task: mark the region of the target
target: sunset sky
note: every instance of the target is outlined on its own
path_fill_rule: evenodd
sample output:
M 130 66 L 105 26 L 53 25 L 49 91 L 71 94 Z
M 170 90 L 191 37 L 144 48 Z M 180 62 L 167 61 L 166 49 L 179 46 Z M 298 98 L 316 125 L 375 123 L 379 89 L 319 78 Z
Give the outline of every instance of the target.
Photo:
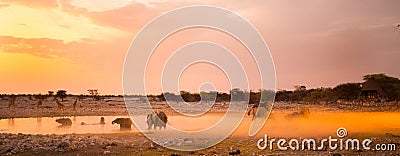
M 363 75 L 373 73 L 385 73 L 392 76 L 400 77 L 400 28 L 395 28 L 400 22 L 400 0 L 371 0 L 295 1 L 283 0 L 271 1 L 267 0 L 253 1 L 219 1 L 215 0 L 195 1 L 179 0 L 175 1 L 159 0 L 98 0 L 94 1 L 80 0 L 0 0 L 0 93 L 45 93 L 49 90 L 66 89 L 68 93 L 83 94 L 88 89 L 99 89 L 100 94 L 122 94 L 122 72 L 125 56 L 131 42 L 139 31 L 147 22 L 169 10 L 185 6 L 203 4 L 222 7 L 234 11 L 250 21 L 259 30 L 269 47 L 276 66 L 277 89 L 287 89 L 292 90 L 294 85 L 305 85 L 309 88 L 320 87 L 332 87 L 338 84 L 348 82 L 361 82 Z M 160 85 L 161 70 L 166 60 L 176 49 L 190 42 L 206 40 L 215 42 L 227 47 L 243 61 L 249 80 L 251 89 L 259 89 L 257 69 L 245 49 L 229 36 L 220 32 L 199 28 L 182 31 L 165 40 L 155 52 L 150 61 L 146 76 L 146 86 L 149 93 L 157 94 L 161 92 Z M 228 91 L 229 84 L 224 74 L 216 68 L 207 64 L 197 64 L 185 71 L 180 80 L 180 89 L 197 92 L 200 85 L 206 81 L 211 81 L 219 91 Z

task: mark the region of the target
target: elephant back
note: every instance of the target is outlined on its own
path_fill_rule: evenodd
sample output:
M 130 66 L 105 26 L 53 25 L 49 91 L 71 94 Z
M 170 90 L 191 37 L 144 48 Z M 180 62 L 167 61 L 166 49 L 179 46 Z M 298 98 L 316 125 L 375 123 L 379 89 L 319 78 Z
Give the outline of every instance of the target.
M 161 111 L 161 112 L 158 113 L 158 116 L 159 118 L 162 122 L 167 123 L 168 119 L 165 113 Z

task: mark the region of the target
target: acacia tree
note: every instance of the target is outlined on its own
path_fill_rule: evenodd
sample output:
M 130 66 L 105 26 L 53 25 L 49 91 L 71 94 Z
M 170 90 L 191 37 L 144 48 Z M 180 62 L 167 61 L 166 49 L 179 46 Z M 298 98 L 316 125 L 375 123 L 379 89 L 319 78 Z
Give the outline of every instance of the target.
M 87 90 L 90 95 L 92 96 L 93 100 L 99 100 L 100 98 L 99 99 L 99 94 L 97 89 L 91 89 Z
M 64 101 L 64 100 L 67 96 L 67 91 L 65 90 L 58 90 L 55 96 L 61 98 L 62 101 Z
M 341 100 L 345 100 L 350 101 L 358 100 L 361 90 L 361 84 L 359 83 L 344 83 L 346 84 L 341 84 L 332 89 L 337 98 Z
M 195 102 L 196 100 L 197 99 L 195 94 L 191 94 L 190 92 L 186 91 L 180 91 L 180 94 L 183 100 L 187 102 Z
M 244 91 L 239 88 L 235 88 L 230 91 L 231 97 L 232 99 L 230 100 L 235 101 L 248 101 L 249 99 L 250 93 L 246 91 Z
M 202 101 L 207 102 L 214 101 L 217 95 L 217 92 L 212 92 L 214 91 L 209 92 L 205 92 L 203 91 L 199 93 L 200 96 Z
M 385 93 L 389 101 L 400 101 L 400 79 L 395 77 L 387 76 L 386 74 L 382 73 L 378 74 L 376 74 L 364 75 L 362 79 L 366 81 L 372 78 L 377 81 L 382 89 Z

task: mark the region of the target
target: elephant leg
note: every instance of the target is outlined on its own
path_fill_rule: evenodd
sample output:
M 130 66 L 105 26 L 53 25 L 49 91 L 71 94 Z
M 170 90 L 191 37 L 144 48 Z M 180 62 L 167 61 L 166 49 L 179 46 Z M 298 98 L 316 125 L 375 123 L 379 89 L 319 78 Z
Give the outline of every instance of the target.
M 151 121 L 147 121 L 148 128 L 147 126 L 148 131 L 150 128 L 151 130 L 152 124 L 149 122 Z

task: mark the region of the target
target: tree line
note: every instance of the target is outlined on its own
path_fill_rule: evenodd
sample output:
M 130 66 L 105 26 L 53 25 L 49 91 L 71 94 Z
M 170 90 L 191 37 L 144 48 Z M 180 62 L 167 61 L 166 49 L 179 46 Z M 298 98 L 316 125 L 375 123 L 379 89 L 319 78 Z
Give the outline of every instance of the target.
M 400 79 L 398 78 L 389 76 L 382 73 L 380 74 L 376 74 L 364 75 L 363 78 L 364 82 L 360 83 L 355 82 L 351 83 L 346 83 L 340 84 L 332 88 L 330 87 L 324 88 L 324 87 L 309 89 L 304 86 L 295 86 L 294 91 L 286 90 L 275 91 L 271 90 L 261 89 L 257 91 L 248 91 L 237 88 L 233 89 L 228 93 L 218 92 L 213 91 L 209 92 L 192 93 L 187 91 L 182 91 L 178 94 L 170 93 L 166 92 L 159 95 L 146 95 L 152 100 L 165 101 L 166 99 L 179 101 L 180 99 L 188 102 L 211 101 L 221 102 L 236 101 L 247 101 L 251 104 L 270 102 L 275 98 L 275 101 L 305 103 L 335 103 L 338 101 L 356 102 L 365 100 L 365 98 L 360 94 L 364 83 L 369 79 L 373 79 L 377 82 L 384 93 L 383 98 L 387 101 L 400 101 Z M 48 91 L 48 94 L 43 95 L 39 94 L 34 95 L 30 94 L 22 94 L 17 96 L 31 96 L 36 99 L 40 98 L 41 99 L 51 97 L 57 97 L 63 100 L 68 96 L 76 96 L 71 94 L 67 94 L 67 90 L 59 90 L 55 93 L 52 91 Z M 122 97 L 122 95 L 100 95 L 97 89 L 89 89 L 88 91 L 89 95 L 80 95 L 78 96 L 94 98 L 92 100 L 101 100 L 108 97 Z M 145 97 L 141 95 L 127 95 L 125 96 L 140 97 Z M 1 94 L 0 98 L 12 95 Z
M 364 83 L 371 78 L 377 81 L 380 87 L 384 91 L 385 95 L 382 95 L 385 101 L 400 101 L 400 82 L 399 78 L 388 76 L 382 73 L 380 74 L 376 74 L 364 75 L 362 84 L 357 82 L 340 84 L 334 87 L 324 87 L 309 89 L 304 86 L 296 86 L 293 91 L 284 90 L 276 91 L 262 89 L 257 91 L 247 91 L 236 88 L 231 90 L 229 93 L 215 92 L 209 92 L 191 93 L 187 91 L 181 91 L 179 95 L 172 93 L 163 93 L 159 95 L 154 95 L 148 96 L 164 102 L 166 99 L 173 100 L 177 100 L 181 97 L 185 102 L 198 102 L 202 100 L 206 101 L 209 100 L 215 101 L 212 99 L 207 99 L 213 96 L 216 102 L 225 102 L 230 101 L 233 97 L 232 101 L 247 101 L 251 104 L 261 103 L 266 102 L 275 96 L 275 101 L 305 103 L 335 103 L 338 101 L 359 102 L 367 99 L 360 94 Z

